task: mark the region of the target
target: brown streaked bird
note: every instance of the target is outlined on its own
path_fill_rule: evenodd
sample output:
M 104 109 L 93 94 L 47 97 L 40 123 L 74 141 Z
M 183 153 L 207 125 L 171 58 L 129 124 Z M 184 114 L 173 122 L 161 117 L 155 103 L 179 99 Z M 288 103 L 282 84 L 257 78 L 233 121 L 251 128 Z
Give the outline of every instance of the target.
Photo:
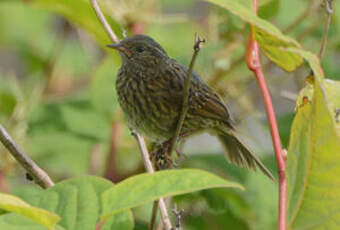
M 183 98 L 183 90 L 185 79 L 187 75 L 187 68 L 168 56 L 164 49 L 155 41 L 151 37 L 144 35 L 134 35 L 108 47 L 118 50 L 122 60 L 122 65 L 118 73 L 116 81 L 116 90 L 118 94 L 118 99 L 129 126 L 152 141 L 160 143 L 170 140 L 174 134 L 181 109 Z M 264 174 L 273 179 L 272 175 L 255 154 L 249 149 L 235 129 L 229 112 L 226 106 L 217 94 L 209 86 L 204 83 L 196 73 L 193 73 L 191 80 L 191 87 L 189 93 L 189 108 L 180 135 L 205 130 L 217 136 L 223 145 L 227 159 L 231 162 L 241 167 L 255 170 L 257 166 Z

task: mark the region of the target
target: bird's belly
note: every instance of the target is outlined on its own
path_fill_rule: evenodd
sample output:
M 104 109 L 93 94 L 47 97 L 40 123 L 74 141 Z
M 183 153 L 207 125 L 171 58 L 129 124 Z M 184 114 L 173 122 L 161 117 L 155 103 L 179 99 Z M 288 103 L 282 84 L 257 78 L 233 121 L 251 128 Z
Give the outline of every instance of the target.
M 135 130 L 142 135 L 153 141 L 160 142 L 170 139 L 172 137 L 175 127 L 177 119 L 177 115 L 168 111 L 167 112 L 162 110 L 161 106 L 158 102 L 156 97 L 151 97 L 151 92 L 147 92 L 133 87 L 127 87 L 129 88 L 119 89 L 117 87 L 118 99 L 121 107 L 123 111 L 125 117 L 130 128 Z

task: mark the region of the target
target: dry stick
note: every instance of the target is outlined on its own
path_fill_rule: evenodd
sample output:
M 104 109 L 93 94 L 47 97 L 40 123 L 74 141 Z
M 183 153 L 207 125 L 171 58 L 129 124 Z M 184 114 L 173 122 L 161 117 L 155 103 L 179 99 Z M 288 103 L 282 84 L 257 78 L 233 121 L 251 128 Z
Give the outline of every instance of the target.
M 143 161 L 146 168 L 149 173 L 153 173 L 155 172 L 152 165 L 147 148 L 145 144 L 144 138 L 137 133 L 133 131 L 132 130 L 132 134 L 136 139 L 138 143 L 138 145 L 142 154 Z M 167 230 L 172 230 L 172 226 L 169 217 L 164 199 L 160 198 L 159 201 L 159 207 L 162 218 L 162 220 Z
M 308 5 L 307 9 L 306 10 L 302 12 L 302 14 L 298 16 L 295 20 L 284 29 L 283 28 L 283 33 L 287 33 L 291 31 L 298 25 L 307 18 L 308 14 L 309 15 L 316 10 L 320 3 L 318 2 L 320 1 L 312 1 L 312 3 Z
M 256 77 L 261 90 L 265 105 L 270 128 L 274 150 L 278 167 L 279 181 L 279 213 L 278 230 L 287 230 L 286 222 L 287 200 L 287 187 L 286 174 L 285 172 L 286 168 L 286 164 L 282 150 L 282 147 L 277 125 L 276 119 L 270 95 L 266 84 L 261 65 L 259 51 L 257 42 L 254 39 L 253 31 L 251 31 L 250 39 L 249 40 L 247 50 L 247 60 L 248 68 L 253 71 Z M 257 0 L 253 0 L 255 15 L 257 12 Z
M 328 35 L 329 27 L 330 27 L 331 19 L 333 12 L 333 0 L 324 0 L 325 4 L 326 11 L 328 16 L 327 17 L 327 21 L 326 23 L 322 41 L 319 55 L 319 59 L 321 60 L 324 54 L 326 47 Z
M 153 205 L 151 218 L 149 226 L 149 230 L 153 230 L 154 228 L 155 223 L 156 221 L 158 208 L 159 202 L 158 200 L 157 200 L 153 202 Z
M 206 40 L 202 39 L 200 39 L 195 33 L 195 38 L 194 51 L 189 67 L 185 81 L 183 91 L 183 101 L 182 108 L 175 132 L 175 133 L 171 141 L 169 150 L 168 154 L 171 155 L 174 150 L 184 122 L 188 108 L 189 91 L 190 89 L 191 77 L 193 70 L 194 64 L 197 56 L 200 50 L 200 44 Z M 162 229 L 162 227 L 161 222 L 159 226 L 158 224 L 158 229 Z M 152 216 L 154 216 L 155 211 L 154 210 Z
M 31 159 L 25 153 L 14 141 L 1 124 L 0 125 L 0 140 L 7 149 L 11 154 L 19 163 L 33 178 L 35 182 L 43 188 L 46 188 L 54 186 L 53 182 L 46 172 L 44 171 Z
M 113 42 L 118 43 L 119 41 L 118 37 L 115 34 L 106 20 L 96 0 L 90 0 L 90 2 L 92 6 L 95 11 L 98 18 L 104 27 L 105 30 Z M 139 147 L 141 151 L 144 164 L 146 168 L 149 173 L 153 173 L 154 171 L 151 161 L 150 161 L 148 152 L 145 143 L 144 139 L 137 133 L 133 132 L 133 134 L 136 138 L 138 142 Z M 167 209 L 165 203 L 163 199 L 159 199 L 159 206 L 161 214 L 162 220 L 163 221 L 165 225 L 167 230 L 171 230 L 172 228 Z
M 199 38 L 196 33 L 195 38 L 194 51 L 189 67 L 185 81 L 183 91 L 183 101 L 182 108 L 175 132 L 173 138 L 172 137 L 170 148 L 168 153 L 171 155 L 174 149 L 182 128 L 186 114 L 188 110 L 189 93 L 191 82 L 191 76 L 193 71 L 193 67 L 197 56 L 200 50 L 200 44 L 206 40 Z
M 118 37 L 116 35 L 113 31 L 105 18 L 105 17 L 101 11 L 99 6 L 97 2 L 97 0 L 90 0 L 90 2 L 99 20 L 103 26 L 109 37 L 110 37 L 113 42 L 118 43 L 119 41 Z

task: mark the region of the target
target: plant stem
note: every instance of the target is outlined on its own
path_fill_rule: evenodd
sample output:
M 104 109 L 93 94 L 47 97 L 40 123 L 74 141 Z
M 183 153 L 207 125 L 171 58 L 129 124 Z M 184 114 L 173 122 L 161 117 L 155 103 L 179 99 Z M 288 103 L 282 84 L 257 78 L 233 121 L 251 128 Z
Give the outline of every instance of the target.
M 295 28 L 303 21 L 313 12 L 314 12 L 319 5 L 320 4 L 319 1 L 312 1 L 309 5 L 308 3 L 307 9 L 304 11 L 303 11 L 301 15 L 300 15 L 291 23 L 284 29 L 283 28 L 283 33 L 287 33 L 291 31 Z
M 325 4 L 325 6 L 327 14 L 327 20 L 324 31 L 323 38 L 321 45 L 319 56 L 320 61 L 322 60 L 326 47 L 327 43 L 328 33 L 331 21 L 331 19 L 333 12 L 333 0 L 324 0 Z
M 171 142 L 168 154 L 171 155 L 174 150 L 184 122 L 188 108 L 189 94 L 191 83 L 191 77 L 196 58 L 200 50 L 200 44 L 205 41 L 204 39 L 200 39 L 196 33 L 195 38 L 194 51 L 189 67 L 185 81 L 183 89 L 183 102 L 181 112 L 179 117 L 174 135 L 171 140 Z
M 103 26 L 105 30 L 111 39 L 114 43 L 118 43 L 119 41 L 118 37 L 117 37 L 106 20 L 105 17 L 101 11 L 99 6 L 97 2 L 97 0 L 90 0 L 90 2 L 93 8 L 94 9 L 99 20 Z M 132 132 L 136 139 L 138 143 L 142 156 L 146 170 L 150 173 L 154 173 L 154 170 L 151 162 L 149 156 L 144 139 L 144 138 L 137 133 L 136 132 Z M 161 199 L 159 199 L 159 208 L 161 213 L 161 217 L 163 222 L 166 227 L 167 230 L 171 230 L 172 228 L 167 209 L 164 201 L 161 197 Z
M 153 230 L 154 228 L 157 216 L 158 206 L 159 202 L 157 201 L 159 200 L 153 202 L 153 204 L 152 212 L 149 228 L 149 230 Z
M 253 71 L 260 87 L 264 102 L 269 123 L 271 135 L 277 163 L 278 168 L 279 180 L 279 217 L 278 230 L 287 230 L 286 223 L 287 197 L 287 185 L 285 169 L 286 169 L 286 164 L 282 150 L 282 147 L 277 125 L 276 119 L 270 95 L 263 73 L 261 64 L 260 59 L 259 51 L 257 42 L 255 41 L 252 26 L 251 29 L 251 33 L 248 44 L 247 51 L 247 60 L 248 68 Z M 257 13 L 257 0 L 253 0 L 254 12 Z
M 99 20 L 103 26 L 108 35 L 114 43 L 118 43 L 119 41 L 118 37 L 116 35 L 113 31 L 105 18 L 105 17 L 101 11 L 99 6 L 97 2 L 97 0 L 90 0 L 90 2 Z
M 30 176 L 32 176 L 35 182 L 43 188 L 46 188 L 54 186 L 53 182 L 46 172 L 44 171 L 30 158 L 28 156 L 14 141 L 1 124 L 0 125 L 0 140 L 7 149 L 11 154 L 19 163 L 22 167 L 26 169 Z
M 137 133 L 133 131 L 132 130 L 132 134 L 136 139 L 138 143 L 138 145 L 140 149 L 146 170 L 150 173 L 154 173 L 154 170 L 149 155 L 147 148 L 145 144 L 144 138 Z M 159 201 L 159 207 L 162 219 L 163 222 L 167 230 L 172 230 L 172 226 L 170 221 L 167 209 L 165 202 L 163 198 L 160 198 Z

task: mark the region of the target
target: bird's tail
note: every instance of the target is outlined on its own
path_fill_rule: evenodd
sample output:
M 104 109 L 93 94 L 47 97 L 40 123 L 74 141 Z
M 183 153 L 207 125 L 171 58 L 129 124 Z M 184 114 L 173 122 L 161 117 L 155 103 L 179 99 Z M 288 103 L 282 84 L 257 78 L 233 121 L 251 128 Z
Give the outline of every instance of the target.
M 256 170 L 256 166 L 259 167 L 262 172 L 271 179 L 274 180 L 274 178 L 270 171 L 266 168 L 260 160 L 249 148 L 244 142 L 238 135 L 235 130 L 228 130 L 227 132 L 223 130 L 223 133 L 218 135 L 218 137 L 224 148 L 226 157 L 230 162 L 235 164 L 241 167 L 244 167 L 250 169 Z

